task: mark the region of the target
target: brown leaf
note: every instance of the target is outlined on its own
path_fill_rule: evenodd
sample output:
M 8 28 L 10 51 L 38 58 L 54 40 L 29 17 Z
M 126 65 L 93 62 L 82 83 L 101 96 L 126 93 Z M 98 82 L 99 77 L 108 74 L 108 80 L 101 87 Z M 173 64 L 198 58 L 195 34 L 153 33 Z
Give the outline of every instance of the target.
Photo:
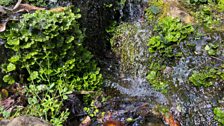
M 6 89 L 2 89 L 1 92 L 1 94 L 3 98 L 7 98 L 9 94 L 7 90 Z
M 63 12 L 65 9 L 65 7 L 55 7 L 57 8 L 53 8 L 48 11 L 55 12 Z
M 7 22 L 3 22 L 1 23 L 0 24 L 0 32 L 2 32 L 6 30 L 6 26 Z
M 114 120 L 110 120 L 106 121 L 103 125 L 104 126 L 124 126 L 124 124 L 122 122 Z
M 180 126 L 180 123 L 174 119 L 173 115 L 170 113 L 168 115 L 164 115 L 164 121 L 170 126 Z
M 26 4 L 21 4 L 14 10 L 17 14 L 17 12 L 24 12 L 24 11 L 28 12 L 36 10 L 45 10 L 45 8 L 37 7 L 32 5 Z
M 91 122 L 91 118 L 88 116 L 86 116 L 82 121 L 79 126 L 90 126 Z

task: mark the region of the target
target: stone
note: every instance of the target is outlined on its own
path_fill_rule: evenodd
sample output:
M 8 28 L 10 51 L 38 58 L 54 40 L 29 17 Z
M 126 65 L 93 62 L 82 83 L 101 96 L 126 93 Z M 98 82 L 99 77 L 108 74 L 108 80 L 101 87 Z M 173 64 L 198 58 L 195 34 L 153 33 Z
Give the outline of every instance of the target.
M 50 126 L 52 125 L 47 122 L 39 118 L 30 116 L 19 116 L 21 117 L 17 117 L 11 120 L 4 120 L 0 121 L 0 125 L 3 126 Z
M 164 3 L 168 5 L 167 14 L 167 16 L 172 16 L 170 17 L 178 18 L 183 22 L 188 24 L 192 24 L 194 23 L 194 19 L 193 16 L 192 16 L 186 11 L 188 10 L 184 8 L 184 6 L 179 3 L 178 0 L 164 0 Z

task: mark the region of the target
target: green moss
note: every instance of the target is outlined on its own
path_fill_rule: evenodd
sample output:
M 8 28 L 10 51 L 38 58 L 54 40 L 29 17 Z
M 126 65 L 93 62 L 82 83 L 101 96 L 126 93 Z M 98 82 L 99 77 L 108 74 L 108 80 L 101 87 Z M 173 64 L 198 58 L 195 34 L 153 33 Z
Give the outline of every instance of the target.
M 121 65 L 120 70 L 123 72 L 131 73 L 133 72 L 132 68 L 135 64 L 134 60 L 135 62 L 136 53 L 141 50 L 138 50 L 136 47 L 136 43 L 133 41 L 137 41 L 135 37 L 137 33 L 137 26 L 134 25 L 129 23 L 124 23 L 120 25 L 114 30 L 114 34 L 113 36 L 110 40 L 113 52 L 115 52 L 116 56 L 120 59 Z
M 224 125 L 224 109 L 219 107 L 216 107 L 216 109 L 215 107 L 213 111 L 215 115 L 215 120 L 216 120 L 222 125 Z
M 200 71 L 193 71 L 193 73 L 189 78 L 189 80 L 194 86 L 199 87 L 203 86 L 204 87 L 208 87 L 213 85 L 217 78 L 218 79 L 222 79 L 222 74 L 224 73 L 220 71 L 222 70 L 218 69 L 218 70 L 213 68 L 209 69 L 208 68 L 204 70 L 203 70 L 199 72 Z
M 161 76 L 161 75 L 160 71 L 150 71 L 147 76 L 147 80 L 148 80 L 150 84 L 154 89 L 163 93 L 166 93 L 167 91 L 167 89 L 168 83 L 164 81 L 160 80 Z
M 154 21 L 160 18 L 160 17 L 164 17 L 163 16 L 166 11 L 166 7 L 167 8 L 163 1 L 164 0 L 152 0 L 148 2 L 149 7 L 146 9 L 146 14 L 147 20 L 150 24 L 154 22 L 152 21 Z
M 92 58 L 92 54 L 82 46 L 83 35 L 81 30 L 79 29 L 79 25 L 77 21 L 81 16 L 78 12 L 80 10 L 73 12 L 68 8 L 63 12 L 58 12 L 56 13 L 44 10 L 42 11 L 37 11 L 31 14 L 24 14 L 19 22 L 13 22 L 7 30 L 2 34 L 0 36 L 6 42 L 5 47 L 9 49 L 11 55 L 7 62 L 2 67 L 3 72 L 4 70 L 5 75 L 3 79 L 6 83 L 12 83 L 16 82 L 23 83 L 27 83 L 26 90 L 26 94 L 28 98 L 28 105 L 25 109 L 26 111 L 22 113 L 45 118 L 54 125 L 62 125 L 68 116 L 69 114 L 67 110 L 62 110 L 63 103 L 68 97 L 66 96 L 74 91 L 86 90 L 87 91 L 95 91 L 101 89 L 102 75 L 100 74 L 100 70 L 95 62 Z M 24 78 L 19 78 L 20 74 L 25 74 Z
M 191 1 L 196 1 L 192 3 L 188 1 L 187 3 L 185 0 L 182 0 L 181 3 L 186 7 L 184 8 L 188 8 L 188 12 L 193 16 L 194 16 L 195 21 L 197 25 L 204 28 L 207 32 L 211 32 L 211 30 L 218 31 L 223 31 L 224 29 L 224 25 L 222 21 L 224 17 L 223 16 L 224 8 L 223 10 L 224 6 L 223 0 L 201 0 L 205 2 L 201 2 L 200 0 L 193 0 Z

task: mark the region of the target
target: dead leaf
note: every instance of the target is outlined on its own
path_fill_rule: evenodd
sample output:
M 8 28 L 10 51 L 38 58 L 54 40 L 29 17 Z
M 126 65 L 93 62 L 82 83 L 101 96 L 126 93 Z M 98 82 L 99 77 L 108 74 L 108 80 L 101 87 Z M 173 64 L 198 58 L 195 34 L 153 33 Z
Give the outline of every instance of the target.
M 65 7 L 55 7 L 57 8 L 53 8 L 48 11 L 55 12 L 61 12 L 65 11 Z
M 2 89 L 1 91 L 1 95 L 3 98 L 3 99 L 8 97 L 9 94 L 7 90 L 6 89 Z
M 15 13 L 22 12 L 26 11 L 27 12 L 38 10 L 45 10 L 45 8 L 37 7 L 32 5 L 26 4 L 20 4 L 14 11 Z
M 0 32 L 2 32 L 6 30 L 6 26 L 7 22 L 2 22 L 4 23 L 0 23 Z
M 170 113 L 168 115 L 164 115 L 164 120 L 166 123 L 167 124 L 170 126 L 180 126 L 180 123 L 174 119 L 173 115 Z
M 86 116 L 82 121 L 79 126 L 90 126 L 91 122 L 91 118 L 88 116 Z
M 124 126 L 124 124 L 122 122 L 114 120 L 110 120 L 106 121 L 103 125 L 104 126 Z

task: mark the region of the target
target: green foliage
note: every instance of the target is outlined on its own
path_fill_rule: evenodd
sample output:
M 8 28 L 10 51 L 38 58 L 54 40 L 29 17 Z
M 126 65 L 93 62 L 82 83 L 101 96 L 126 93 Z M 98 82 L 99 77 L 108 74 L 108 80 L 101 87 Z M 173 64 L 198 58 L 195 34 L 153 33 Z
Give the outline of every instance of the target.
M 224 12 L 224 1 L 222 0 L 217 0 L 217 5 L 218 11 L 223 12 Z
M 209 79 L 216 78 L 216 77 L 210 74 L 206 73 L 204 73 L 194 72 L 190 77 L 189 79 L 191 83 L 192 82 L 194 86 L 200 87 L 201 86 L 208 87 L 214 84 L 213 83 L 212 81 L 209 81 Z
M 191 34 L 194 30 L 194 28 L 190 25 L 185 25 L 180 22 L 180 20 L 171 18 L 172 17 L 166 17 L 162 19 L 161 19 L 157 25 L 155 26 L 154 31 L 159 35 L 156 35 L 150 38 L 148 44 L 150 53 L 153 53 L 157 51 L 161 54 L 165 54 L 166 56 L 171 57 L 173 56 L 173 48 L 172 46 L 178 45 L 181 41 L 187 38 L 187 36 Z
M 13 3 L 15 0 L 1 0 L 0 2 L 0 6 L 7 6 Z
M 146 13 L 147 21 L 149 21 L 149 23 L 153 23 L 151 22 L 155 20 L 162 15 L 164 10 L 166 9 L 165 4 L 164 5 L 163 0 L 152 0 L 148 2 L 149 6 L 146 10 Z
M 219 70 L 212 68 L 210 69 L 206 68 L 206 69 L 199 72 L 200 71 L 193 71 L 193 73 L 189 78 L 189 80 L 194 86 L 199 87 L 201 86 L 206 87 L 212 86 L 215 80 L 216 79 L 221 78 L 222 80 L 223 73 L 219 68 Z
M 195 4 L 204 4 L 208 3 L 208 0 L 190 0 L 190 3 Z
M 93 55 L 82 46 L 83 35 L 80 29 L 77 20 L 82 16 L 76 12 L 74 14 L 71 9 L 67 9 L 63 12 L 57 12 L 57 13 L 44 10 L 45 11 L 37 11 L 31 14 L 24 14 L 19 22 L 14 22 L 8 30 L 0 35 L 6 42 L 5 47 L 11 50 L 11 58 L 8 59 L 8 62 L 1 66 L 5 74 L 3 80 L 8 83 L 12 84 L 12 83 L 21 81 L 18 76 L 22 73 L 19 72 L 27 73 L 23 79 L 28 85 L 26 91 L 29 104 L 26 109 L 27 114 L 34 115 L 34 116 L 43 117 L 54 125 L 61 125 L 65 121 L 69 114 L 66 109 L 62 111 L 63 101 L 67 99 L 67 94 L 71 94 L 74 90 L 78 91 L 83 90 L 89 91 L 100 90 L 102 79 L 102 75 L 100 74 L 100 70 L 92 59 Z
M 219 107 L 216 107 L 216 109 L 215 107 L 213 111 L 215 115 L 215 119 L 220 123 L 223 125 L 224 125 L 224 109 Z
M 6 111 L 1 105 L 0 107 L 0 117 L 2 117 L 6 119 L 10 117 L 10 112 Z
M 156 25 L 154 27 L 154 31 L 153 29 L 154 36 L 151 37 L 148 42 L 148 49 L 151 54 L 149 59 L 150 59 L 149 73 L 147 75 L 147 79 L 151 85 L 153 87 L 157 90 L 163 92 L 161 93 L 166 93 L 167 91 L 168 86 L 171 82 L 167 80 L 171 80 L 169 74 L 172 74 L 170 73 L 167 75 L 162 72 L 166 69 L 166 66 L 170 66 L 168 65 L 174 64 L 175 58 L 178 57 L 182 56 L 182 52 L 180 51 L 179 44 L 184 40 L 191 34 L 195 31 L 192 25 L 185 24 L 181 23 L 178 19 L 170 17 L 165 17 L 161 19 L 160 19 Z M 172 60 L 169 63 L 168 60 Z M 168 59 L 167 61 L 164 59 Z
M 214 27 L 214 26 L 219 24 L 219 21 L 212 12 L 214 10 L 210 9 L 213 7 L 209 6 L 200 6 L 198 11 L 195 12 L 194 15 L 196 18 L 198 23 L 199 23 L 206 28 L 210 28 L 210 29 Z
M 147 80 L 154 89 L 163 93 L 166 93 L 167 91 L 168 83 L 170 82 L 166 81 L 169 79 L 164 79 L 167 77 L 164 77 L 161 71 L 164 69 L 164 66 L 161 66 L 160 63 L 152 62 L 150 65 L 149 70 L 150 72 L 148 73 L 146 79 L 147 77 Z
M 208 55 L 213 56 L 217 55 L 217 48 L 220 46 L 217 44 L 210 43 L 205 46 L 205 50 L 207 51 Z

